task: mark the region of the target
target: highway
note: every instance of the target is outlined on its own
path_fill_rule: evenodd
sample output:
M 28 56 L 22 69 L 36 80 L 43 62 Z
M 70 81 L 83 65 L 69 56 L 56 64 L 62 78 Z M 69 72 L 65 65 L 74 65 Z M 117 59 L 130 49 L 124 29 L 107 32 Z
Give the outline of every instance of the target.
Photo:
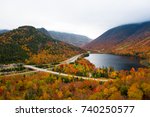
M 7 75 L 4 76 L 20 75 L 31 73 L 38 72 L 44 72 L 56 75 L 68 77 L 72 77 L 80 79 L 88 80 L 92 80 L 97 81 L 106 82 L 110 80 L 113 80 L 111 79 L 107 79 L 93 78 L 85 77 L 81 76 L 77 76 L 68 74 L 62 73 L 57 72 L 42 68 L 39 68 L 35 66 L 31 65 L 24 65 L 24 67 L 30 69 L 31 69 L 35 71 L 31 71 L 22 73 L 11 74 Z M 81 58 L 82 54 L 78 54 L 80 55 L 77 55 L 71 58 L 64 61 L 57 65 L 56 66 L 63 64 L 68 64 L 72 62 L 76 62 L 74 61 L 77 60 L 80 56 Z
M 61 63 L 55 66 L 58 66 L 62 64 L 68 64 L 74 62 L 84 54 L 80 54 L 78 55 L 77 55 L 62 62 L 59 62 Z
M 29 65 L 25 65 L 24 67 L 35 70 L 35 71 L 40 72 L 45 72 L 50 73 L 56 75 L 68 77 L 72 77 L 81 79 L 88 80 L 100 81 L 105 82 L 109 80 L 110 79 L 104 79 L 92 78 L 86 77 L 78 76 L 67 74 L 56 72 L 45 69 L 36 67 L 34 66 Z

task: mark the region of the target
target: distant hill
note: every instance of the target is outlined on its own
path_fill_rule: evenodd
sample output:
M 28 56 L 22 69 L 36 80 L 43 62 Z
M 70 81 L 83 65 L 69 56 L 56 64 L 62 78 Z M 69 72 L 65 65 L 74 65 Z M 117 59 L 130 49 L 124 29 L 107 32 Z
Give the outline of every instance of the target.
M 131 24 L 119 26 L 111 29 L 107 31 L 96 39 L 94 40 L 90 43 L 84 46 L 84 48 L 100 52 L 107 52 L 121 54 L 126 54 L 135 55 L 139 56 L 144 57 L 150 56 L 150 22 L 145 22 L 143 23 Z
M 82 47 L 83 46 L 91 41 L 91 39 L 85 36 L 81 35 L 74 34 L 68 33 L 59 32 L 55 31 L 47 31 L 46 29 L 43 28 L 39 29 L 39 30 L 43 32 L 47 35 L 49 35 L 53 38 L 57 40 L 59 40 L 73 45 L 78 47 Z
M 0 35 L 0 63 L 6 63 L 19 62 L 23 62 L 35 64 L 40 64 L 52 62 L 52 63 L 61 61 L 66 59 L 67 58 L 83 52 L 85 51 L 81 49 L 72 45 L 67 44 L 63 42 L 56 40 L 49 36 L 48 36 L 35 28 L 30 26 L 23 26 L 21 27 L 20 27 L 11 31 L 4 33 Z
M 49 34 L 55 39 L 68 43 L 76 46 L 81 47 L 85 45 L 91 41 L 93 41 L 91 39 L 85 36 L 81 35 L 74 34 L 68 33 L 59 32 L 53 31 L 49 31 Z
M 10 31 L 8 30 L 0 30 L 0 34 Z

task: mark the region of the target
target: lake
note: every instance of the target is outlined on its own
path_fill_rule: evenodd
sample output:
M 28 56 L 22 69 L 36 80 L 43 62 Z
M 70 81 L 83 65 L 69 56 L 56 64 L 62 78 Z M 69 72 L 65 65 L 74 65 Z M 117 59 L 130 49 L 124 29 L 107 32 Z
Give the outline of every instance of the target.
M 104 54 L 91 54 L 87 57 L 84 58 L 88 60 L 92 63 L 97 67 L 112 67 L 116 70 L 130 70 L 133 66 L 136 69 L 140 67 L 144 67 L 144 66 L 140 64 L 140 59 L 136 57 L 120 56 L 120 55 Z

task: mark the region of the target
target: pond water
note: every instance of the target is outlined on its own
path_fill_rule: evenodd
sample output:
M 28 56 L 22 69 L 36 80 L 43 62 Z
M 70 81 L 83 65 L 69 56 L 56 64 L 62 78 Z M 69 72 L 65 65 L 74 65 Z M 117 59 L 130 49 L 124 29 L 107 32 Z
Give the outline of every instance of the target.
M 104 54 L 91 54 L 87 57 L 84 58 L 88 60 L 92 63 L 97 67 L 112 67 L 116 70 L 130 70 L 133 66 L 136 70 L 137 69 L 140 67 L 144 67 L 144 66 L 140 64 L 140 59 L 136 57 L 120 56 L 120 55 Z

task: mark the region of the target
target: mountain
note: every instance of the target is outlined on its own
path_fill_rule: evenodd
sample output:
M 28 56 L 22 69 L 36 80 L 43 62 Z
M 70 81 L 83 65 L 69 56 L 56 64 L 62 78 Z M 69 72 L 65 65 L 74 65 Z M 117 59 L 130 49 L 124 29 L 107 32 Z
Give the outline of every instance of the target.
M 5 29 L 4 30 L 0 30 L 0 34 L 10 31 Z
M 45 28 L 38 28 L 38 30 L 46 35 L 51 37 L 52 38 L 49 33 Z
M 35 28 L 31 26 L 23 26 L 21 27 L 20 27 L 11 31 L 1 34 L 0 35 L 0 63 L 7 63 L 20 62 L 24 62 L 30 64 L 42 64 L 52 62 L 52 63 L 61 61 L 67 59 L 67 58 L 83 52 L 85 51 L 81 49 L 72 45 L 67 44 L 63 42 L 56 40 L 49 36 L 48 36 Z
M 59 32 L 53 31 L 49 31 L 50 36 L 54 38 L 55 39 L 68 43 L 78 47 L 81 47 L 86 44 L 90 42 L 91 40 L 91 39 L 85 36 L 81 35 L 74 34 L 68 33 Z
M 91 50 L 97 51 L 100 52 L 105 52 L 121 54 L 138 55 L 136 56 L 145 57 L 150 56 L 150 22 L 143 22 L 145 23 L 140 23 L 124 25 L 113 28 L 107 31 L 96 39 L 90 43 L 84 46 L 84 48 Z
M 49 31 L 49 33 L 53 38 L 67 43 L 71 44 L 75 46 L 81 47 L 85 45 L 91 41 L 91 39 L 85 36 L 81 35 L 74 34 L 68 33 L 59 32 L 53 31 Z

